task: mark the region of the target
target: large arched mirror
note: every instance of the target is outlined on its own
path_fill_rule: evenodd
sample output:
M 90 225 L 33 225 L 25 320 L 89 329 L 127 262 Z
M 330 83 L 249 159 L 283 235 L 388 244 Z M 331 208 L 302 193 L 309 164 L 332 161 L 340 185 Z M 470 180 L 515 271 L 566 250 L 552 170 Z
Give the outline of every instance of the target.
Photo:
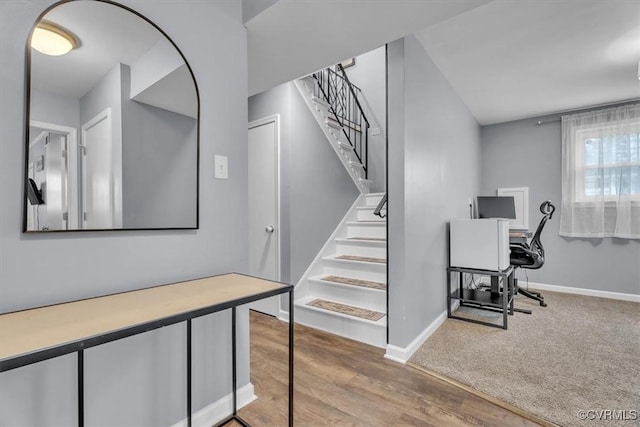
M 198 189 L 199 103 L 197 87 L 192 71 L 179 49 L 156 25 L 129 9 L 111 2 L 96 0 L 76 0 L 58 3 L 47 10 L 36 23 L 27 45 L 27 123 L 24 231 L 99 230 L 126 229 L 181 229 L 198 227 Z

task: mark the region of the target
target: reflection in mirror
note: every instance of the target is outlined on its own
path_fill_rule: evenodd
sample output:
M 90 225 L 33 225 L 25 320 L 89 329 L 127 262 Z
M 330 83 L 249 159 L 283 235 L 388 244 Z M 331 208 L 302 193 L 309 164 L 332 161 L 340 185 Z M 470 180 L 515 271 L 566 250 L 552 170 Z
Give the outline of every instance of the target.
M 197 90 L 191 70 L 182 55 L 168 38 L 147 20 L 121 6 L 97 0 L 78 0 L 53 6 L 39 20 L 28 52 L 29 76 L 29 113 L 25 187 L 25 231 L 198 228 L 198 123 L 199 107 Z

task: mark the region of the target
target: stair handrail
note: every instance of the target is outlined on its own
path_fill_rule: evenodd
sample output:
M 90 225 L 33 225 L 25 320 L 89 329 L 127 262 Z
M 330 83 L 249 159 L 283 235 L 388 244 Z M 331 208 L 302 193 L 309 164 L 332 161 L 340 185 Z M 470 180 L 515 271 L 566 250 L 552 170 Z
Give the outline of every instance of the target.
M 368 133 L 370 125 L 363 108 L 354 89 L 355 85 L 352 84 L 342 64 L 338 63 L 337 65 L 342 74 L 342 76 L 346 82 L 349 89 L 355 101 L 362 118 L 366 124 L 364 132 L 365 142 L 365 156 L 366 156 L 364 164 L 365 168 L 365 178 L 369 177 L 368 176 Z M 358 89 L 361 94 L 361 91 L 358 87 Z
M 340 72 L 340 74 L 330 68 L 324 69 L 312 74 L 316 81 L 317 92 L 329 106 L 329 111 L 334 115 L 355 155 L 362 166 L 365 178 L 368 178 L 368 133 L 370 124 L 362 107 L 358 98 L 357 92 L 362 92 L 359 88 L 349 81 L 343 66 L 338 63 L 337 68 Z M 344 91 L 344 87 L 339 87 L 337 79 L 341 79 L 348 89 L 349 93 L 353 99 L 353 106 L 357 107 L 358 117 L 345 117 L 352 104 L 350 99 L 345 99 Z M 337 109 L 338 105 L 345 114 L 340 114 Z M 358 144 L 357 132 L 360 132 L 360 144 Z M 324 86 L 325 74 L 326 76 L 326 91 Z M 335 81 L 332 80 L 332 75 L 335 75 Z M 354 127 L 359 125 L 359 130 Z M 331 97 L 333 91 L 334 98 Z
M 387 216 L 382 214 L 382 210 L 387 203 L 387 194 L 386 192 L 375 209 L 373 213 L 373 214 L 379 216 L 380 218 L 384 218 Z
M 342 64 L 338 63 L 338 68 L 341 72 L 344 79 L 347 83 L 350 91 L 355 100 L 361 115 L 363 119 L 367 125 L 367 130 L 369 127 L 369 122 L 360 103 L 357 95 L 354 90 L 355 85 L 352 84 Z M 359 88 L 357 89 L 361 92 Z

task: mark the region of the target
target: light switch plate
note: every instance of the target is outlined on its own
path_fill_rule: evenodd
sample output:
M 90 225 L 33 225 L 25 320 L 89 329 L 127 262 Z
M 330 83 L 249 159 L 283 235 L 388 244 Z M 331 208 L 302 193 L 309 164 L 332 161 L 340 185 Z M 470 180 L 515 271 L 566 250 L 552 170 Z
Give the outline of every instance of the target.
M 228 172 L 228 160 L 227 156 L 215 155 L 214 158 L 214 164 L 215 168 L 214 177 L 217 179 L 229 179 Z

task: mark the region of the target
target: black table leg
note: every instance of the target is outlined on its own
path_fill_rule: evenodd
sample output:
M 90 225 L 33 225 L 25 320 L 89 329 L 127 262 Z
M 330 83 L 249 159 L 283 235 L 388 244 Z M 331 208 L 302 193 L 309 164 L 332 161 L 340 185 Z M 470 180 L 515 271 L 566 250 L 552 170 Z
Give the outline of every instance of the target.
M 78 399 L 78 427 L 84 427 L 84 357 L 83 350 L 79 350 L 77 353 L 77 377 L 78 385 L 77 383 Z
M 232 307 L 232 376 L 233 410 L 233 416 L 237 416 L 237 374 L 236 351 L 237 353 L 236 344 L 236 307 Z
M 289 291 L 289 296 L 289 415 L 289 424 L 288 422 L 289 427 L 293 427 L 294 423 L 294 302 L 294 298 L 293 291 Z
M 192 323 L 191 319 L 187 319 L 187 332 L 186 330 L 187 338 L 187 373 L 186 371 L 187 379 L 187 421 L 188 427 L 192 427 Z
M 238 415 L 237 400 L 237 366 L 236 323 L 236 307 L 232 307 L 232 317 L 231 321 L 232 325 L 232 377 L 233 413 L 215 426 L 220 426 L 225 425 L 232 421 L 235 421 L 245 427 L 250 427 L 250 424 Z M 289 382 L 289 406 L 288 423 L 289 427 L 293 427 L 294 423 L 294 417 L 293 413 L 294 409 L 293 403 L 294 385 L 294 328 L 293 305 L 294 307 L 293 291 L 289 291 Z
M 502 291 L 502 302 L 503 308 L 502 306 L 503 316 L 503 329 L 507 329 L 508 316 L 509 312 L 508 304 L 509 294 L 509 289 L 508 278 L 505 274 L 500 276 L 495 276 L 499 288 L 499 284 L 501 277 L 503 282 Z M 493 276 L 492 279 L 493 282 Z
M 451 317 L 451 273 L 447 268 L 447 277 L 446 281 L 447 293 L 447 318 Z

